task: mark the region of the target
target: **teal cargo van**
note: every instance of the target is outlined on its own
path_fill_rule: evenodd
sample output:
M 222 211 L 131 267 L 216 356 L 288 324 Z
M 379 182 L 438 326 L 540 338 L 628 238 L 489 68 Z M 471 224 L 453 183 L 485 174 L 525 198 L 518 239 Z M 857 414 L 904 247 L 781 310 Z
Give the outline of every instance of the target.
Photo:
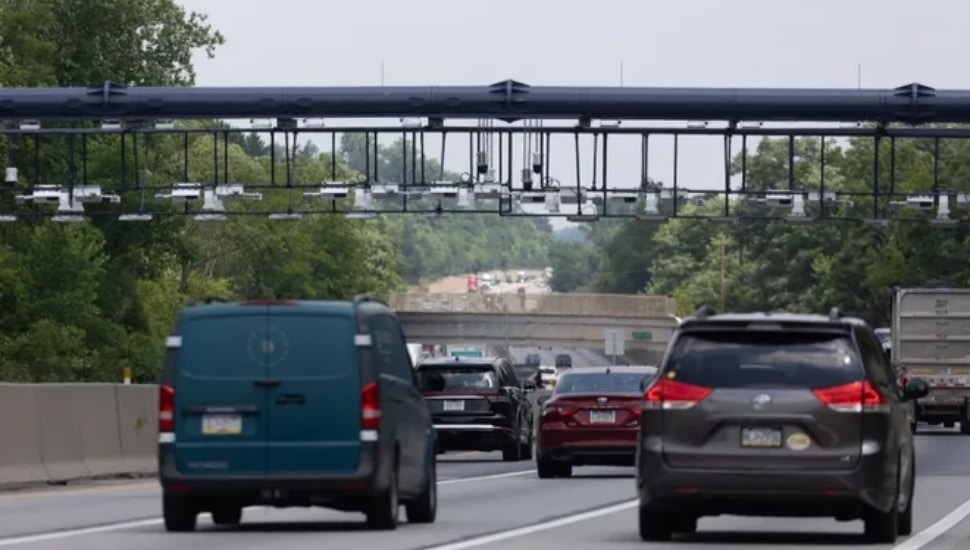
M 194 531 L 199 513 L 210 512 L 214 524 L 238 524 L 246 506 L 322 506 L 344 511 L 362 511 L 373 529 L 395 529 L 402 504 L 410 523 L 433 523 L 436 513 L 435 433 L 427 405 L 415 383 L 414 372 L 401 327 L 394 313 L 378 300 L 363 295 L 350 302 L 264 301 L 201 304 L 183 308 L 167 341 L 167 353 L 160 386 L 158 462 L 166 530 Z

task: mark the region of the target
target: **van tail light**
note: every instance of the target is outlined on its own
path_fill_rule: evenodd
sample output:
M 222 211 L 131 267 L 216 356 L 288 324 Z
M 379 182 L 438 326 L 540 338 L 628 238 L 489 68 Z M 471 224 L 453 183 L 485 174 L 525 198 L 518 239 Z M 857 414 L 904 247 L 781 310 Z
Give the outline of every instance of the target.
M 361 430 L 376 430 L 380 427 L 381 421 L 381 412 L 379 390 L 378 386 L 376 382 L 371 382 L 363 387 L 361 391 Z
M 548 422 L 564 422 L 570 419 L 577 412 L 577 408 L 572 408 L 553 406 L 546 406 L 543 410 L 542 420 Z
M 888 400 L 875 388 L 867 381 L 863 380 L 843 385 L 823 389 L 813 390 L 813 394 L 822 402 L 834 411 L 850 413 L 875 412 L 888 412 L 889 408 Z
M 680 382 L 669 378 L 660 378 L 645 392 L 644 397 L 645 401 L 644 406 L 649 409 L 674 410 L 683 410 L 690 409 L 710 395 L 713 389 Z
M 170 432 L 174 431 L 174 399 L 175 395 L 174 390 L 171 386 L 163 385 L 159 385 L 158 432 Z

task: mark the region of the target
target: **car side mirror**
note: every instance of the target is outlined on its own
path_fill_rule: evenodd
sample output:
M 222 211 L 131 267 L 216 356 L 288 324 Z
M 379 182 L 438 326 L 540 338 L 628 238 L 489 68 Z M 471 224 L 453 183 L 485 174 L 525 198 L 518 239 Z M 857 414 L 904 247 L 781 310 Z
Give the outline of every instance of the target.
M 537 385 L 535 382 L 531 381 L 524 381 L 523 383 L 523 387 L 524 391 L 529 392 L 536 391 L 537 389 Z
M 541 396 L 537 399 L 537 403 L 540 407 L 542 406 L 551 399 L 551 395 L 543 395 L 545 396 Z
M 891 363 L 892 359 L 892 353 L 890 348 L 883 348 L 883 354 L 885 359 L 887 363 Z
M 651 376 L 642 378 L 639 385 L 641 393 L 645 393 L 648 388 L 653 381 L 653 377 Z
M 915 400 L 924 397 L 930 392 L 926 381 L 921 378 L 911 378 L 904 383 L 903 390 L 903 396 L 905 400 Z

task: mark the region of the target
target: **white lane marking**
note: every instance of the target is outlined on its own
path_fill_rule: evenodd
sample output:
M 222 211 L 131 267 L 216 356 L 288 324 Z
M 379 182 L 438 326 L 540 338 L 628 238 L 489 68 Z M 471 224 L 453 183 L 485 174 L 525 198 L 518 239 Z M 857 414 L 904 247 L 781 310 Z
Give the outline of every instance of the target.
M 429 547 L 424 550 L 463 550 L 536 533 L 624 511 L 637 507 L 640 499 L 633 500 L 564 517 L 558 519 L 464 540 L 437 546 Z
M 28 544 L 60 539 L 76 536 L 101 533 L 162 524 L 162 519 L 151 519 L 149 520 L 139 520 L 78 529 L 73 529 L 48 533 L 0 539 L 0 547 L 11 546 L 22 544 Z
M 83 528 L 73 529 L 30 535 L 18 536 L 7 538 L 0 538 L 0 547 L 12 546 L 20 544 L 29 544 L 67 538 L 76 536 L 118 531 L 149 526 L 159 525 L 163 523 L 163 519 L 157 518 L 155 519 L 136 520 Z M 437 485 L 447 485 L 521 476 L 534 473 L 535 469 L 472 477 L 440 480 Z M 200 517 L 208 517 L 210 514 L 200 514 Z
M 924 547 L 937 538 L 954 527 L 970 515 L 970 499 L 965 502 L 935 523 L 911 537 L 905 541 L 891 548 L 891 550 L 918 550 Z
M 518 471 L 496 474 L 472 477 L 448 479 L 438 481 L 438 485 L 442 485 L 463 483 L 513 477 L 521 476 L 535 473 L 535 470 L 524 470 L 522 471 Z

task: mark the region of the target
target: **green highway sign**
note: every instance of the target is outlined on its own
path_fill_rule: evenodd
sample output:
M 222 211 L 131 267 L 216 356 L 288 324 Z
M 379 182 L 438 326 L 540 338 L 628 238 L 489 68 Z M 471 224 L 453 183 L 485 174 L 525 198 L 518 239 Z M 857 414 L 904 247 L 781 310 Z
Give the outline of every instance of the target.
M 451 350 L 451 356 L 464 357 L 483 357 L 483 351 L 479 349 L 460 349 L 458 350 Z
M 633 340 L 652 340 L 652 333 L 648 331 L 633 331 L 632 336 Z

